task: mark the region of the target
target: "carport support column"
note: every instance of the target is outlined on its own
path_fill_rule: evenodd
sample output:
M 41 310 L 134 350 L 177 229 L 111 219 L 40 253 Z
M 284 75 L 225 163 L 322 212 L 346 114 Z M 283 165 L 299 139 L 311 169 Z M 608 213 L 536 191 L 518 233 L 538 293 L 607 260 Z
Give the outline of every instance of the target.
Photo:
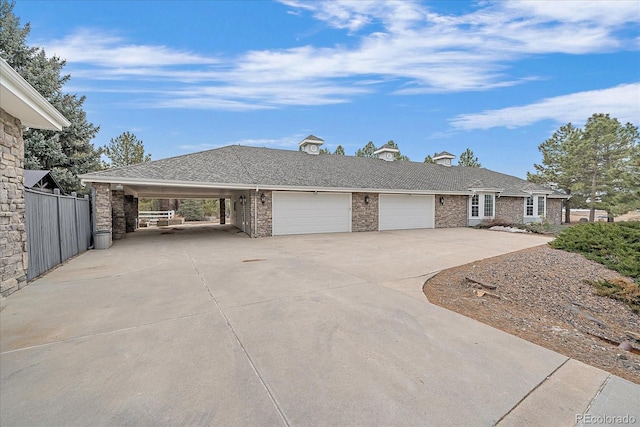
M 124 190 L 112 190 L 112 238 L 115 240 L 120 239 L 125 237 L 126 231 L 126 227 L 124 194 Z
M 109 183 L 94 183 L 93 186 L 95 190 L 95 208 L 96 216 L 95 220 L 96 230 L 105 230 L 112 231 L 112 206 L 111 189 Z
M 220 198 L 222 199 L 219 199 L 219 208 L 220 224 L 225 224 L 226 222 L 226 209 L 225 205 L 226 201 L 224 198 Z
M 138 209 L 138 198 L 131 195 L 124 195 L 124 206 L 125 216 L 126 232 L 128 233 L 136 231 L 137 227 Z

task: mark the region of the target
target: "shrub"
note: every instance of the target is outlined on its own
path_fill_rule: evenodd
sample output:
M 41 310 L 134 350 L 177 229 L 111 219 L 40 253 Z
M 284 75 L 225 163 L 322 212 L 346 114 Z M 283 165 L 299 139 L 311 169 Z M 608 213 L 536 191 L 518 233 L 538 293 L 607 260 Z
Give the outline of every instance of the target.
M 640 221 L 628 221 L 630 222 L 609 223 L 601 222 L 581 224 L 565 229 L 550 245 L 555 248 L 578 253 L 626 276 L 634 278 L 637 282 L 640 277 Z
M 636 283 L 624 278 L 618 278 L 611 280 L 605 280 L 589 281 L 588 283 L 595 286 L 597 295 L 606 296 L 626 303 L 634 312 L 640 314 L 640 284 Z

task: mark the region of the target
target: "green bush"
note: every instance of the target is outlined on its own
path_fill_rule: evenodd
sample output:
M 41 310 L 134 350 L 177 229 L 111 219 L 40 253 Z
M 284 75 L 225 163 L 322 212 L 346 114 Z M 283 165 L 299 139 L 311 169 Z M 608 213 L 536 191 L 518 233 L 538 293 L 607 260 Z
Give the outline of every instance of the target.
M 637 281 L 640 277 L 640 221 L 630 221 L 626 222 L 610 223 L 601 222 L 581 224 L 565 229 L 550 245 L 555 248 L 578 253 L 626 276 L 633 278 Z

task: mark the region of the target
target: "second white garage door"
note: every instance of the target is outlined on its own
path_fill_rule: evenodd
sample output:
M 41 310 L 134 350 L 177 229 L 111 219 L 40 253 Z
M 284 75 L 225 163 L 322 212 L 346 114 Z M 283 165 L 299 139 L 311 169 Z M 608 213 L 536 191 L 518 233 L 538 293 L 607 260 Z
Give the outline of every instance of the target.
M 420 228 L 434 228 L 435 204 L 433 195 L 416 195 L 394 194 L 381 194 L 379 197 L 379 230 L 415 229 Z
M 340 232 L 351 232 L 351 193 L 321 193 L 299 192 L 273 192 L 272 220 L 273 235 L 302 234 Z

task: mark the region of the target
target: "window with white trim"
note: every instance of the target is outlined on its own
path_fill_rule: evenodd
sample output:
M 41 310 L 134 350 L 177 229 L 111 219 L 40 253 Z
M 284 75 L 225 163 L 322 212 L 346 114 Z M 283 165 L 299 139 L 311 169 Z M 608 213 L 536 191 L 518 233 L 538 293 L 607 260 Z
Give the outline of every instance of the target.
M 494 215 L 494 196 L 490 194 L 485 194 L 484 197 L 484 217 L 493 217 Z
M 534 198 L 533 196 L 529 196 L 526 200 L 526 211 L 525 215 L 528 216 L 533 216 L 534 208 Z
M 546 195 L 531 195 L 526 198 L 525 201 L 524 211 L 525 217 L 532 217 L 537 218 L 546 216 Z
M 538 196 L 538 216 L 545 216 L 545 209 L 546 201 L 544 196 Z
M 469 212 L 470 218 L 477 219 L 482 219 L 493 218 L 495 214 L 495 194 L 481 193 L 473 194 L 470 198 L 470 207 Z
M 479 195 L 476 194 L 472 196 L 471 201 L 471 216 L 474 217 L 479 217 Z

